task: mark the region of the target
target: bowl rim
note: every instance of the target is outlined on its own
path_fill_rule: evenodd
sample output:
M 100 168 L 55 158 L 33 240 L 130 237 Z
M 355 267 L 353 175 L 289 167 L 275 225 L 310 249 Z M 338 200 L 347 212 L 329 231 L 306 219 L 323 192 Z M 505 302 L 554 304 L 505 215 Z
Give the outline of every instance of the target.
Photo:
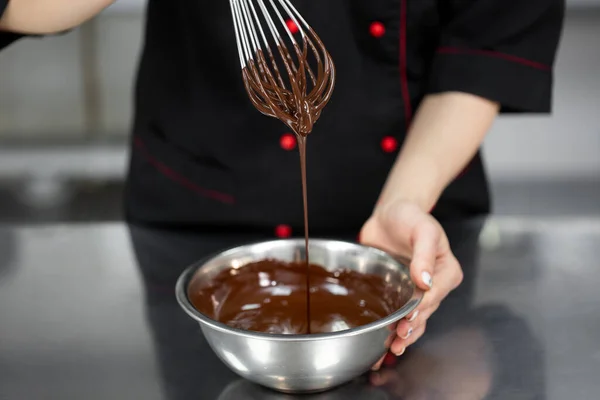
M 424 293 L 415 283 L 411 298 L 400 308 L 386 317 L 361 326 L 341 331 L 315 334 L 279 334 L 251 331 L 231 327 L 221 322 L 215 320 L 198 311 L 191 303 L 188 297 L 187 290 L 190 281 L 195 272 L 210 260 L 238 251 L 243 248 L 255 245 L 279 244 L 283 242 L 290 243 L 304 243 L 305 238 L 289 238 L 251 242 L 211 254 L 195 262 L 184 270 L 180 275 L 175 286 L 176 298 L 180 306 L 188 315 L 201 324 L 206 325 L 218 331 L 248 338 L 290 342 L 303 341 L 311 341 L 354 336 L 380 329 L 394 323 L 407 315 L 421 303 Z M 373 247 L 347 241 L 331 239 L 311 238 L 308 242 L 336 243 L 345 245 L 349 244 L 366 250 L 375 252 L 396 262 L 410 278 L 409 263 L 398 256 L 394 256 L 380 249 Z

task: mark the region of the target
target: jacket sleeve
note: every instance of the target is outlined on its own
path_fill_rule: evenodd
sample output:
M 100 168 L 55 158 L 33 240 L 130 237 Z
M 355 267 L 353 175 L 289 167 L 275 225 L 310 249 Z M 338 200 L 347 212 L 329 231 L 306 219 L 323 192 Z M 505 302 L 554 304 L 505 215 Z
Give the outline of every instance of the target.
M 439 2 L 442 27 L 439 46 L 434 54 L 428 89 L 429 93 L 456 91 L 474 94 L 501 103 L 501 112 L 537 112 L 546 113 L 551 111 L 553 75 L 553 68 L 563 25 L 565 0 L 445 0 Z
M 18 34 L 4 31 L 0 30 L 0 51 L 6 47 L 10 44 L 22 37 L 23 35 Z M 0 18 L 1 18 L 10 0 L 0 0 Z

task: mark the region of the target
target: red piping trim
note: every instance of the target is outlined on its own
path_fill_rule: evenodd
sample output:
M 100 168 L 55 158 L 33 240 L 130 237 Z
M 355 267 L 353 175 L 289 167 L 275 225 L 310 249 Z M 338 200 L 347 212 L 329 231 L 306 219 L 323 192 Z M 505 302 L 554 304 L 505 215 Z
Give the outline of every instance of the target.
M 230 204 L 236 203 L 234 197 L 230 195 L 210 189 L 208 189 L 201 187 L 196 184 L 172 169 L 159 160 L 154 157 L 148 152 L 144 143 L 138 136 L 134 140 L 134 148 L 139 151 L 147 161 L 166 177 L 176 183 L 196 193 L 201 196 L 209 198 L 223 203 Z
M 530 67 L 546 71 L 551 70 L 551 66 L 537 62 L 516 56 L 500 52 L 490 50 L 472 49 L 466 49 L 450 47 L 442 47 L 437 49 L 437 52 L 443 54 L 466 54 L 481 55 L 503 59 L 509 61 Z
M 407 0 L 401 0 L 400 21 L 400 27 L 399 48 L 400 52 L 399 57 L 399 68 L 401 84 L 401 89 L 404 105 L 404 111 L 406 123 L 406 128 L 408 131 L 412 117 L 412 108 L 409 90 L 408 88 L 407 67 Z
M 455 179 L 458 179 L 463 177 L 470 169 L 471 163 L 468 164 L 462 169 L 456 177 Z

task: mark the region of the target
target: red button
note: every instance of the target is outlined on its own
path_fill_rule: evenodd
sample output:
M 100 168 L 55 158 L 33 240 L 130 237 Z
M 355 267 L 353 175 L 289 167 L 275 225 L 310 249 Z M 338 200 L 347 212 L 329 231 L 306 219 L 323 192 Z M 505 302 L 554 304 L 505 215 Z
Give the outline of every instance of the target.
M 398 142 L 396 138 L 389 136 L 382 138 L 381 145 L 383 151 L 390 153 L 395 151 L 396 150 L 398 146 Z
M 370 33 L 373 37 L 378 38 L 382 37 L 385 33 L 385 27 L 381 22 L 375 21 L 376 22 L 372 22 L 369 29 Z
M 296 138 L 293 134 L 287 133 L 283 135 L 282 135 L 280 139 L 280 146 L 285 150 L 291 151 L 292 150 L 296 147 Z
M 295 22 L 291 19 L 286 20 L 286 24 L 291 33 L 294 34 L 298 32 L 299 31 L 298 27 Z
M 282 225 L 278 225 L 275 229 L 275 233 L 277 237 L 282 238 L 288 238 L 290 237 L 292 233 L 292 229 L 289 225 L 281 224 Z

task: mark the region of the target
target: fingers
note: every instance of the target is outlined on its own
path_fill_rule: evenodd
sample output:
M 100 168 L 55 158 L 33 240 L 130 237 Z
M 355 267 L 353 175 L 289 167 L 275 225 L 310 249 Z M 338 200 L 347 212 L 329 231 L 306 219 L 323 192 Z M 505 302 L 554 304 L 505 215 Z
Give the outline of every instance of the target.
M 372 370 L 374 371 L 378 371 L 381 367 L 381 366 L 384 361 L 387 354 L 387 351 L 386 354 L 385 354 L 373 365 Z
M 436 311 L 439 306 L 439 303 L 428 308 L 417 313 L 417 314 L 412 321 L 405 319 L 400 321 L 396 329 L 396 337 L 389 348 L 391 352 L 398 356 L 402 355 L 406 347 L 414 343 L 424 332 L 424 328 L 429 317 Z
M 396 333 L 398 337 L 403 338 L 407 338 L 410 334 L 412 329 L 413 331 L 418 327 L 426 322 L 430 317 L 439 307 L 439 303 L 419 312 L 415 318 L 411 321 L 407 319 L 400 321 L 396 329 Z
M 404 318 L 409 322 L 412 322 L 419 316 L 420 312 L 421 312 L 419 308 L 418 308 Z M 422 308 L 424 309 L 429 307 L 423 307 L 423 303 L 421 303 L 420 308 Z M 401 321 L 400 321 L 395 325 L 397 326 Z
M 441 259 L 438 259 L 435 269 L 436 271 L 433 277 L 435 283 L 432 288 L 425 292 L 421 301 L 417 309 L 405 319 L 413 318 L 415 313 L 419 313 L 423 310 L 427 309 L 440 302 L 447 297 L 449 293 L 457 287 L 462 281 L 463 277 L 463 273 L 459 263 L 451 253 Z
M 435 275 L 434 274 L 435 283 L 429 291 L 425 293 L 418 309 L 425 309 L 439 303 L 448 296 L 448 294 L 458 286 L 459 286 L 463 278 L 463 273 L 459 263 L 453 255 L 449 254 L 444 260 L 439 260 Z
M 411 278 L 420 289 L 425 290 L 431 289 L 433 282 L 433 272 L 436 261 L 436 257 L 438 253 L 438 246 L 441 236 L 441 230 L 435 223 L 426 220 L 416 226 L 412 236 L 413 248 L 413 254 L 410 268 L 411 272 Z
M 426 321 L 411 331 L 410 336 L 403 338 L 398 336 L 394 341 L 390 349 L 393 353 L 399 356 L 403 354 L 407 347 L 414 343 L 424 334 L 426 326 Z
M 397 356 L 402 355 L 407 347 L 411 345 L 424 334 L 427 321 L 430 317 L 438 308 L 441 302 L 448 294 L 448 293 L 459 285 L 462 279 L 462 272 L 458 263 L 454 256 L 450 255 L 443 261 L 443 265 L 439 268 L 436 276 L 438 283 L 427 292 L 425 293 L 424 298 L 419 307 L 406 318 L 398 322 L 396 329 L 396 337 L 393 341 L 390 347 L 390 351 Z M 377 370 L 381 365 L 382 360 L 375 365 Z
M 425 333 L 427 321 L 430 317 L 439 307 L 439 303 L 437 303 L 432 306 L 423 310 L 416 310 L 408 317 L 398 323 L 395 329 L 396 336 L 393 339 L 389 347 L 391 352 L 397 356 L 401 356 L 405 351 L 407 347 L 415 343 Z M 378 371 L 384 362 L 387 355 L 382 356 L 372 367 L 372 371 Z
M 396 338 L 397 334 L 396 335 L 397 327 L 397 323 L 387 328 L 390 330 L 390 333 L 386 339 L 384 345 L 386 349 L 386 353 L 372 366 L 372 370 L 376 371 L 380 369 L 381 365 L 386 362 L 387 357 L 392 355 L 389 353 L 389 349 L 394 339 Z
M 404 352 L 405 348 L 414 343 L 423 334 L 426 323 L 429 318 L 438 308 L 442 300 L 454 289 L 459 285 L 462 280 L 463 275 L 457 260 L 453 256 L 449 256 L 444 262 L 445 264 L 439 268 L 436 277 L 436 284 L 429 291 L 425 293 L 422 301 L 418 308 L 406 318 L 400 321 L 396 328 L 397 337 L 393 342 L 390 348 L 391 352 L 399 356 Z

